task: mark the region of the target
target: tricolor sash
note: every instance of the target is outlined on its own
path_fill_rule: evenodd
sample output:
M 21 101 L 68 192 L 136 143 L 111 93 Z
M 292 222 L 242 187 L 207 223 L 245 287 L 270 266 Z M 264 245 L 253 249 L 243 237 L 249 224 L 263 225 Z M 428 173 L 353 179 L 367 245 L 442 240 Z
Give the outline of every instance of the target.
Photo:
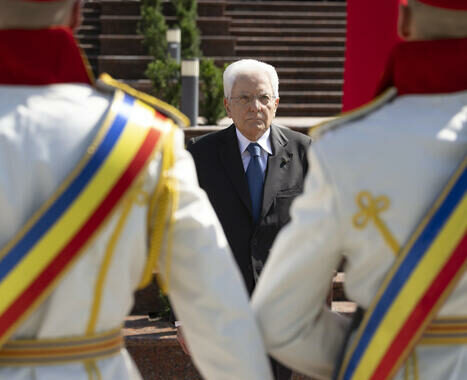
M 163 133 L 161 129 L 156 129 L 154 125 L 140 125 L 141 114 L 151 112 L 155 122 L 165 126 L 169 121 L 141 102 L 117 89 L 114 99 L 103 124 L 94 141 L 79 164 L 54 194 L 28 222 L 23 229 L 0 252 L 0 347 L 15 329 L 54 289 L 80 255 L 96 236 L 98 232 L 135 184 L 153 155 L 159 148 Z
M 452 291 L 464 272 L 467 261 L 467 157 L 452 177 L 430 211 L 424 219 L 399 256 L 384 281 L 374 301 L 368 310 L 353 342 L 346 354 L 337 379 L 342 380 L 383 380 L 392 378 L 405 360 L 441 306 Z

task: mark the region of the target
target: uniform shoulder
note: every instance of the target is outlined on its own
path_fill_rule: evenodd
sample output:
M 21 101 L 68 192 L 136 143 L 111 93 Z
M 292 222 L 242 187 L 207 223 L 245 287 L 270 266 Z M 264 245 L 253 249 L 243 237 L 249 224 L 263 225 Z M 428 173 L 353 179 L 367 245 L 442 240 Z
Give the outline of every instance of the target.
M 397 90 L 394 88 L 390 88 L 373 100 L 356 109 L 349 112 L 344 112 L 333 119 L 316 125 L 310 128 L 309 135 L 313 141 L 317 140 L 330 131 L 344 127 L 348 123 L 364 118 L 380 108 L 393 99 L 397 94 Z
M 105 93 L 112 92 L 118 89 L 152 107 L 158 112 L 171 120 L 180 127 L 185 127 L 189 125 L 189 119 L 182 113 L 174 107 L 157 98 L 137 90 L 126 84 L 113 79 L 109 74 L 102 74 L 97 81 L 97 89 Z

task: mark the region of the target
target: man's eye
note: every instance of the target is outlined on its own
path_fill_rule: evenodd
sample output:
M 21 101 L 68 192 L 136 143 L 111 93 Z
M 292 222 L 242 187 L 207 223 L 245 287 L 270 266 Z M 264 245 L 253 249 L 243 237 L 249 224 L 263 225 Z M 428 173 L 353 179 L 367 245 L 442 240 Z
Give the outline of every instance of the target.
M 260 102 L 263 104 L 268 104 L 270 100 L 270 97 L 267 95 L 264 95 L 260 96 Z

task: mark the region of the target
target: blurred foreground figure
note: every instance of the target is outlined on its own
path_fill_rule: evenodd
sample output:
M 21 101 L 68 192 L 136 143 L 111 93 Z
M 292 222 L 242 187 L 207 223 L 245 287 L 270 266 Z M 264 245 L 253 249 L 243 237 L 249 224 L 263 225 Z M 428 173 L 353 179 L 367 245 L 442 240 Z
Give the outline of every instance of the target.
M 184 323 L 187 339 L 195 362 L 206 379 L 270 379 L 269 366 L 240 275 L 236 268 L 218 221 L 204 193 L 198 186 L 192 158 L 183 148 L 183 135 L 175 123 L 184 124 L 186 118 L 176 110 L 157 100 L 121 85 L 107 76 L 94 87 L 70 28 L 79 25 L 80 11 L 79 2 L 74 0 L 36 1 L 0 0 L 0 244 L 3 248 L 0 252 L 0 379 L 16 380 L 91 379 L 113 380 L 140 379 L 139 374 L 123 345 L 121 329 L 124 318 L 131 308 L 134 289 L 146 285 L 157 267 L 162 288 L 168 291 L 177 314 Z
M 292 206 L 292 222 L 279 234 L 254 293 L 252 303 L 269 353 L 284 364 L 320 379 L 334 378 L 349 380 L 420 379 L 465 380 L 467 372 L 467 276 L 463 276 L 467 254 L 466 230 L 467 226 L 466 172 L 467 132 L 467 2 L 452 0 L 411 0 L 400 6 L 399 33 L 407 40 L 396 47 L 385 78 L 386 87 L 373 102 L 358 110 L 317 128 L 317 141 L 309 150 L 310 171 L 306 180 L 304 193 Z M 351 328 L 349 321 L 327 309 L 325 303 L 329 283 L 336 266 L 346 257 L 345 289 L 347 296 L 358 304 L 359 309 Z

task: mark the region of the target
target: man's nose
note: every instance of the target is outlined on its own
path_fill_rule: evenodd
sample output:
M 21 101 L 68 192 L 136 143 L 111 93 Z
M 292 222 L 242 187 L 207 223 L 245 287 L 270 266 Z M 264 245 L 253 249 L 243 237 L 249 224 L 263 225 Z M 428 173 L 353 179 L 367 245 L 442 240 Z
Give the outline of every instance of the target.
M 255 110 L 255 111 L 260 109 L 261 104 L 258 98 L 259 97 L 253 96 L 249 103 L 250 110 Z

